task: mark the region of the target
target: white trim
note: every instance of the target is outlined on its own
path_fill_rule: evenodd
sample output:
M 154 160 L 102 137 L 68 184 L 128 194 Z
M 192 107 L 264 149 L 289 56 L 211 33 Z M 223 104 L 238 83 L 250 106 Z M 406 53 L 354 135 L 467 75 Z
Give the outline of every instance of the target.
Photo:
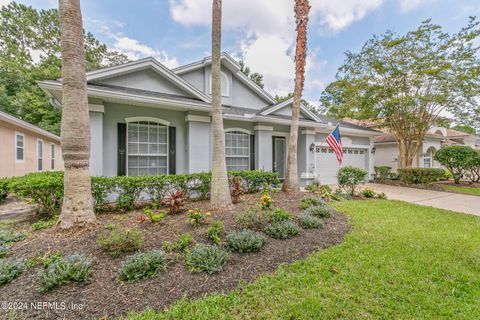
M 225 80 L 225 86 L 222 82 L 221 85 L 221 96 L 224 97 L 229 97 L 230 95 L 230 88 L 229 79 L 227 75 L 222 71 L 221 72 L 221 79 Z M 210 73 L 209 82 L 209 90 L 210 96 L 212 93 L 212 73 Z
M 25 161 L 26 153 L 25 155 L 26 143 L 25 138 L 25 134 L 21 133 L 22 132 L 15 131 L 14 138 L 15 156 L 15 162 L 18 163 L 24 163 Z M 23 159 L 19 160 L 17 157 L 17 147 L 18 149 L 17 142 L 17 136 L 22 136 L 23 140 L 23 148 L 22 146 L 23 154 Z
M 44 171 L 44 162 L 43 164 L 44 156 L 43 158 L 44 152 L 44 142 L 42 139 L 38 139 L 37 137 L 36 144 L 36 167 L 38 172 L 40 172 Z M 41 142 L 42 150 L 41 154 L 41 158 L 39 158 L 39 142 Z M 41 160 L 42 165 L 42 169 L 40 171 L 39 164 L 39 160 Z
M 315 130 L 311 129 L 305 129 L 307 130 L 303 130 L 302 129 L 301 134 L 310 135 L 314 135 L 316 134 Z
M 185 117 L 185 122 L 191 122 L 189 121 L 196 122 L 201 122 L 210 123 L 211 121 L 210 117 L 208 116 L 203 116 L 187 114 Z
M 60 137 L 40 128 L 13 116 L 4 112 L 0 111 L 0 120 L 4 121 L 11 124 L 22 128 L 51 139 L 60 142 Z
M 108 78 L 148 68 L 152 68 L 171 82 L 177 85 L 201 100 L 210 103 L 211 99 L 209 97 L 181 78 L 154 58 L 150 57 L 116 66 L 92 71 L 87 73 L 87 82 Z
M 290 133 L 288 132 L 280 132 L 274 131 L 273 133 L 272 131 L 272 136 L 287 137 L 288 137 Z
M 102 104 L 89 104 L 89 111 L 95 112 L 99 112 L 104 113 L 105 111 L 105 106 Z
M 56 150 L 56 145 L 54 143 L 50 143 L 50 170 L 55 170 L 56 159 L 55 154 Z M 53 162 L 53 167 L 52 164 L 52 160 Z M 53 150 L 53 154 L 52 152 Z
M 257 131 L 259 130 L 264 131 L 273 131 L 273 126 L 258 125 L 254 127 L 254 130 Z
M 127 123 L 132 122 L 142 122 L 140 121 L 149 122 L 153 122 L 158 123 L 165 126 L 170 126 L 170 122 L 169 121 L 158 118 L 152 117 L 139 116 L 137 117 L 131 117 L 125 118 L 125 122 Z
M 302 172 L 300 178 L 303 179 L 313 179 L 317 176 L 316 175 L 315 173 L 310 173 L 304 172 L 303 174 Z
M 261 112 L 261 116 L 262 115 L 266 116 L 291 104 L 293 104 L 293 97 L 290 98 L 282 102 L 278 103 L 267 109 Z M 317 122 L 323 122 L 322 120 L 302 104 L 300 106 L 301 111 L 302 111 L 311 119 Z
M 245 129 L 241 128 L 228 128 L 224 130 L 225 133 L 230 132 L 240 132 L 245 133 L 250 135 L 252 134 L 250 130 Z

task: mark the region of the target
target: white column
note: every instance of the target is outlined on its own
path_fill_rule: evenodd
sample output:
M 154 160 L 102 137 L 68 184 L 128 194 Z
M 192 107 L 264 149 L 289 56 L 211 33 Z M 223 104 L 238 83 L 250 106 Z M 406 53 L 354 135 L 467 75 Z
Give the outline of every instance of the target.
M 254 127 L 255 135 L 255 170 L 273 171 L 273 149 L 272 145 L 273 141 L 272 139 L 273 127 L 269 126 L 262 125 L 258 125 Z
M 202 172 L 211 171 L 211 149 L 210 145 L 211 141 L 211 120 L 209 116 L 192 115 L 188 114 L 185 118 L 187 130 L 187 136 L 186 140 L 187 146 L 187 167 L 188 173 Z

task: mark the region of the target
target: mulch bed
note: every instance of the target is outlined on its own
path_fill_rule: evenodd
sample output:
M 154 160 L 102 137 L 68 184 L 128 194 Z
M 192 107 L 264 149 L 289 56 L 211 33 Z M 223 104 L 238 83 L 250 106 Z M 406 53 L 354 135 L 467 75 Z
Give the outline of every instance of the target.
M 307 257 L 313 251 L 326 248 L 341 243 L 349 228 L 346 216 L 337 212 L 330 218 L 326 219 L 324 228 L 317 230 L 302 230 L 299 236 L 284 241 L 268 238 L 265 246 L 260 253 L 242 254 L 231 253 L 229 261 L 223 271 L 212 275 L 201 273 L 191 273 L 185 265 L 182 257 L 177 257 L 169 266 L 168 270 L 155 277 L 138 282 L 122 284 L 118 282 L 118 269 L 126 255 L 114 259 L 96 244 L 96 239 L 108 223 L 129 226 L 136 225 L 145 232 L 144 250 L 160 249 L 164 240 L 176 240 L 182 233 L 191 233 L 197 243 L 207 243 L 206 232 L 207 226 L 191 227 L 185 213 L 167 217 L 162 224 L 153 224 L 148 221 L 139 223 L 139 217 L 143 216 L 142 210 L 138 210 L 124 214 L 101 214 L 98 218 L 98 225 L 85 230 L 63 233 L 50 229 L 33 233 L 29 238 L 13 245 L 11 258 L 28 258 L 59 250 L 66 256 L 76 252 L 83 253 L 94 259 L 92 282 L 86 285 L 78 284 L 69 284 L 44 294 L 38 292 L 37 277 L 38 267 L 26 270 L 20 277 L 0 289 L 0 301 L 19 302 L 26 302 L 30 305 L 27 311 L 17 311 L 16 319 L 82 319 L 116 317 L 124 315 L 129 311 L 142 311 L 148 308 L 162 310 L 181 298 L 197 298 L 213 293 L 229 291 L 244 282 L 249 283 L 261 274 L 274 271 L 279 265 Z M 236 228 L 233 217 L 235 213 L 258 202 L 259 194 L 243 195 L 241 202 L 234 207 L 233 212 L 222 212 L 218 210 L 212 210 L 212 217 L 223 221 L 227 232 Z M 275 197 L 275 206 L 283 208 L 297 216 L 300 212 L 297 204 L 306 195 L 301 193 L 289 195 L 279 192 Z M 64 302 L 69 307 L 71 303 L 82 305 L 82 310 L 66 311 L 32 310 L 29 302 Z M 206 201 L 187 203 L 185 209 L 199 208 L 208 210 L 210 204 Z

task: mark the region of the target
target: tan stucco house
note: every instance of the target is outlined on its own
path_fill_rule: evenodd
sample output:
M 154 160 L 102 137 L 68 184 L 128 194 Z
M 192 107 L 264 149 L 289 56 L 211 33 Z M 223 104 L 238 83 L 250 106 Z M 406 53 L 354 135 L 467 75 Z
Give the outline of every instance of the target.
M 4 177 L 21 176 L 32 172 L 64 170 L 60 145 L 60 137 L 6 113 L 0 111 L 0 177 Z

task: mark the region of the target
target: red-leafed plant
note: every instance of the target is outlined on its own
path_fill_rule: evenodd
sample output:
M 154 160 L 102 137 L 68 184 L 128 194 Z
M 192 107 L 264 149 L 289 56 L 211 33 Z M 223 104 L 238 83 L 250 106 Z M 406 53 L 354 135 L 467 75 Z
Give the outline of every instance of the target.
M 170 214 L 174 214 L 180 211 L 182 206 L 184 205 L 185 199 L 185 195 L 184 191 L 180 190 L 179 190 L 171 192 L 167 197 L 166 197 L 162 203 L 162 204 L 168 208 Z
M 238 177 L 233 177 L 230 181 L 230 188 L 231 198 L 233 203 L 238 203 L 240 199 L 240 197 L 244 192 L 241 179 Z

